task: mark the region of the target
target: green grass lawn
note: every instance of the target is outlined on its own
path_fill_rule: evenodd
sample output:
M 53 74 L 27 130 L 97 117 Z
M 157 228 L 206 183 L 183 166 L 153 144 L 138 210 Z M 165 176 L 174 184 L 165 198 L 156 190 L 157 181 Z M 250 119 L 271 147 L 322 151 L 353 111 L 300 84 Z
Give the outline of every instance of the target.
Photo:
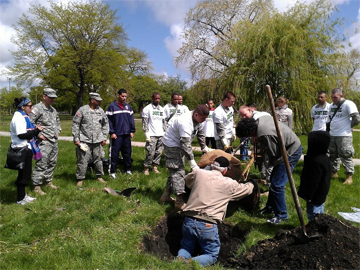
M 111 196 L 102 191 L 104 185 L 95 180 L 95 176 L 88 173 L 83 190 L 76 189 L 75 173 L 76 167 L 75 147 L 72 142 L 59 141 L 60 154 L 54 176 L 54 184 L 60 187 L 56 190 L 44 189 L 47 195 L 41 197 L 33 193 L 28 186 L 27 193 L 38 198 L 34 203 L 22 206 L 16 204 L 16 188 L 14 184 L 18 172 L 3 168 L 7 149 L 10 141 L 10 137 L 0 137 L 0 175 L 1 179 L 0 194 L 1 219 L 0 230 L 0 269 L 7 269 L 188 269 L 187 265 L 177 261 L 164 261 L 155 256 L 144 253 L 141 249 L 143 236 L 149 234 L 163 216 L 173 210 L 173 205 L 158 203 L 168 176 L 163 159 L 160 168 L 161 174 L 142 175 L 145 152 L 143 148 L 133 147 L 133 176 L 121 174 L 116 180 L 110 180 L 108 175 L 103 176 L 109 187 L 120 190 L 130 187 L 136 187 L 130 198 Z M 286 186 L 286 195 L 290 221 L 283 225 L 276 226 L 268 225 L 258 212 L 251 214 L 240 209 L 224 220 L 240 227 L 243 230 L 250 231 L 244 244 L 235 252 L 239 253 L 245 251 L 260 240 L 273 237 L 281 228 L 290 229 L 300 225 L 296 212 L 289 186 Z M 326 213 L 339 218 L 338 211 L 351 212 L 351 206 L 360 207 L 360 175 L 358 165 L 354 175 L 354 183 L 350 186 L 342 185 L 345 178 L 343 169 L 339 172 L 340 178 L 332 181 L 330 191 L 325 208 Z M 299 184 L 299 177 L 303 165 L 301 161 L 295 169 L 293 174 L 297 187 Z M 305 202 L 300 199 L 306 223 Z M 258 176 L 257 170 L 252 169 L 251 177 Z M 266 197 L 261 197 L 261 208 L 265 205 Z M 207 269 L 223 269 L 217 264 Z M 200 159 L 200 153 L 196 152 L 196 159 Z M 360 224 L 352 223 L 359 228 Z

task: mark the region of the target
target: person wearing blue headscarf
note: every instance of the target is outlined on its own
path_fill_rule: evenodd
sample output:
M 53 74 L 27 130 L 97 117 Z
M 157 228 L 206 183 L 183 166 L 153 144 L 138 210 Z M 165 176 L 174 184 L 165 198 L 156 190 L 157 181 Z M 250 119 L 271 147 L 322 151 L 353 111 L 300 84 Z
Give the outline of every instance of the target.
M 32 158 L 36 159 L 36 160 L 41 158 L 41 153 L 36 141 L 36 137 L 44 128 L 39 124 L 36 128 L 29 119 L 29 115 L 32 111 L 33 106 L 31 100 L 25 96 L 20 98 L 15 98 L 14 101 L 15 101 L 14 105 L 17 110 L 14 114 L 12 120 L 10 124 L 11 146 L 13 148 L 18 148 L 27 147 L 26 159 L 24 168 L 18 171 L 18 175 L 17 179 L 15 183 L 17 187 L 17 204 L 24 205 L 33 201 L 36 199 L 27 195 L 25 191 L 25 187 L 26 187 L 31 178 L 32 168 Z

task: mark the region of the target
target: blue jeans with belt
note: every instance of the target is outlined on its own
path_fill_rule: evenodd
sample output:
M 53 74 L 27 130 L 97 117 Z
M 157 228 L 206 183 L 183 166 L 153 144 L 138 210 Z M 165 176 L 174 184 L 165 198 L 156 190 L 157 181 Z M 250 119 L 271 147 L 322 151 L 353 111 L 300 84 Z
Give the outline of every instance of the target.
M 201 220 L 186 216 L 182 228 L 182 232 L 183 236 L 181 242 L 181 247 L 179 251 L 177 257 L 181 257 L 185 259 L 191 258 L 193 260 L 199 262 L 203 266 L 207 266 L 216 263 L 220 249 L 220 243 L 217 224 L 209 223 Z M 196 242 L 200 244 L 203 254 L 192 258 L 192 254 L 196 245 Z
M 274 211 L 276 217 L 283 219 L 288 219 L 287 210 L 285 195 L 285 187 L 288 181 L 288 178 L 284 161 L 281 162 L 281 163 L 275 166 L 272 172 L 270 179 L 271 185 L 270 183 L 269 194 L 268 199 L 266 205 L 267 208 Z M 288 157 L 288 159 L 291 171 L 291 173 L 299 160 L 302 154 L 302 147 L 300 146 L 292 155 Z

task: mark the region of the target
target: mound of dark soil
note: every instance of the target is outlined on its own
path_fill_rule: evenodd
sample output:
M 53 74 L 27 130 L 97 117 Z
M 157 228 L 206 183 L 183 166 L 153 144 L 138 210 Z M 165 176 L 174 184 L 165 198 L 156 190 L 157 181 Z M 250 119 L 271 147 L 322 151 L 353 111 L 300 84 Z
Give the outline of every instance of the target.
M 309 223 L 306 227 L 306 231 L 310 238 L 308 240 L 304 235 L 300 227 L 290 231 L 280 230 L 274 238 L 261 241 L 255 246 L 252 247 L 249 252 L 238 257 L 229 259 L 224 265 L 232 268 L 243 269 L 360 269 L 360 262 L 359 258 L 360 254 L 360 230 L 331 216 L 325 215 L 318 215 L 315 220 Z M 316 234 L 319 236 L 312 238 Z
M 286 230 L 280 230 L 274 238 L 261 241 L 250 249 L 250 251 L 237 257 L 232 254 L 238 250 L 240 244 L 243 243 L 248 232 L 242 231 L 239 227 L 230 225 L 226 223 L 219 225 L 219 235 L 221 243 L 221 247 L 218 262 L 225 267 L 240 269 L 360 269 L 360 262 L 359 258 L 360 254 L 360 230 L 347 223 L 333 217 L 326 215 L 318 215 L 315 220 L 309 223 L 305 228 L 309 236 L 318 235 L 309 239 L 304 236 L 301 228 L 299 227 L 290 231 Z M 163 259 L 172 259 L 176 256 L 179 249 L 182 236 L 182 225 L 184 218 L 182 214 L 172 213 L 163 218 L 153 230 L 151 234 L 144 237 L 143 242 L 143 247 L 145 251 L 153 254 Z M 201 254 L 200 248 L 198 248 L 195 255 Z

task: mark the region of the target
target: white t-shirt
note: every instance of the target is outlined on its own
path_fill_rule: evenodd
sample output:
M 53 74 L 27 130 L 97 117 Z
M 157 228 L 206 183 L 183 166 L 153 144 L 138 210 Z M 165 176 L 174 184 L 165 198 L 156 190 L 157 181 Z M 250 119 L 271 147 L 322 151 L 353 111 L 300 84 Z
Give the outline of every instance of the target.
M 192 118 L 193 112 L 191 111 L 189 112 L 184 114 L 171 120 L 167 129 L 163 137 L 163 144 L 169 147 L 180 147 L 180 138 L 184 137 L 187 138 L 191 138 L 191 142 L 192 141 L 200 128 L 203 128 L 203 123 L 199 124 L 195 130 L 194 125 Z
M 227 108 L 227 113 L 221 104 L 215 109 L 215 110 L 213 114 L 213 120 L 215 125 L 218 123 L 222 123 L 224 125 L 225 131 L 224 129 L 226 139 L 231 139 L 235 131 L 234 125 L 233 114 L 234 111 L 232 107 Z M 218 136 L 217 131 L 215 126 L 214 130 L 216 141 L 222 139 Z
M 214 110 L 210 110 L 209 112 L 209 116 L 206 119 L 204 126 L 204 131 L 205 137 L 214 137 L 214 129 L 215 129 L 213 120 L 213 116 Z
M 162 136 L 164 135 L 163 124 L 163 120 L 165 117 L 165 115 L 163 107 L 159 105 L 155 107 L 152 103 L 148 105 L 143 109 L 142 116 L 144 118 L 148 118 L 149 120 L 148 124 L 149 130 L 149 136 Z
M 10 126 L 11 146 L 15 148 L 19 148 L 28 145 L 28 148 L 31 149 L 30 145 L 26 139 L 21 139 L 16 135 L 27 133 L 27 126 L 26 121 L 24 117 L 20 112 L 16 111 L 13 116 Z
M 175 106 L 170 103 L 169 103 L 164 106 L 165 119 L 168 121 L 168 118 L 175 112 L 176 106 Z M 173 118 L 182 114 L 185 113 L 186 108 L 184 108 L 184 105 L 178 105 L 177 107 L 177 111 L 173 117 L 171 118 Z M 188 108 L 187 111 L 189 111 Z
M 263 111 L 253 111 L 252 119 L 253 118 L 255 120 L 257 120 L 259 117 L 267 115 L 268 116 L 272 116 L 268 113 Z
M 185 105 L 178 105 L 181 106 L 181 112 L 184 113 L 189 112 L 190 111 L 188 107 Z
M 322 106 L 318 104 L 314 105 L 311 110 L 311 116 L 314 120 L 314 123 L 312 131 L 326 131 L 326 122 L 328 122 L 328 113 L 330 105 L 327 101 L 323 106 Z
M 330 125 L 330 136 L 352 136 L 351 127 L 351 119 L 350 114 L 358 112 L 357 108 L 354 102 L 350 101 L 351 100 L 346 100 L 339 109 L 335 115 L 335 117 L 333 117 L 334 111 L 336 110 L 337 106 L 332 103 L 329 108 L 329 116 L 333 118 Z

